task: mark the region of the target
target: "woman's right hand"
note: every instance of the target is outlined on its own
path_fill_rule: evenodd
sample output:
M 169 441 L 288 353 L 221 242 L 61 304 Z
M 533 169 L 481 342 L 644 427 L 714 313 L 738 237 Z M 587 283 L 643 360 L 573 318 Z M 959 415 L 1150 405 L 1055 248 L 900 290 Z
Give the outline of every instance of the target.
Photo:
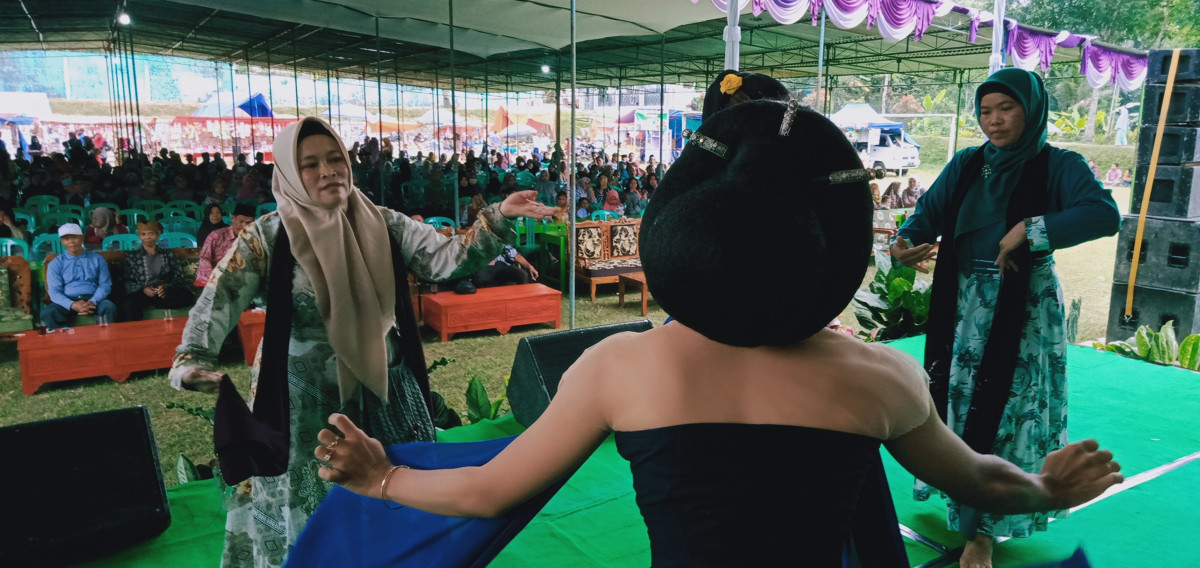
M 929 243 L 911 247 L 907 241 L 902 237 L 898 236 L 890 249 L 890 253 L 893 258 L 905 265 L 913 268 L 920 272 L 928 274 L 930 272 L 923 266 L 923 262 L 927 260 L 936 260 L 936 252 L 934 249 L 934 245 Z
M 212 394 L 216 394 L 219 390 L 219 386 L 224 374 L 213 371 L 206 371 L 198 369 L 194 369 L 184 374 L 181 381 L 185 389 L 197 391 Z

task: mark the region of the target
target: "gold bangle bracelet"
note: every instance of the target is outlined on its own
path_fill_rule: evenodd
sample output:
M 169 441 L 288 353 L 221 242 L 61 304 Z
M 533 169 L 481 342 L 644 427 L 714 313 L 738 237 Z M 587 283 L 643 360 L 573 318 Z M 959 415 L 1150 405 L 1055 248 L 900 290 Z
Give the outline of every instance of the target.
M 403 505 L 396 507 L 387 506 L 386 488 L 389 481 L 395 471 L 401 468 L 408 469 L 408 466 L 402 465 L 394 465 L 385 475 L 381 483 L 381 493 L 380 498 L 384 501 L 386 506 L 390 509 L 398 509 L 403 507 Z

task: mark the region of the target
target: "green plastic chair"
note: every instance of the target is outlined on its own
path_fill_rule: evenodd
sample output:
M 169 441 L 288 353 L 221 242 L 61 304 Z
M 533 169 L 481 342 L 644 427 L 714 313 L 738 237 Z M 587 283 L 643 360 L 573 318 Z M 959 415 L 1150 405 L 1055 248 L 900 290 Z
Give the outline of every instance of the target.
M 91 219 L 87 215 L 84 207 L 78 205 L 68 204 L 61 204 L 51 208 L 47 213 L 52 213 L 67 212 L 77 214 L 81 219 L 84 218 Z
M 61 200 L 57 196 L 43 195 L 29 197 L 26 201 L 25 207 L 33 209 L 39 214 L 48 212 L 53 207 L 61 204 Z
M 173 200 L 166 203 L 165 209 L 172 209 L 181 210 L 187 212 L 190 216 L 198 221 L 202 221 L 203 208 L 197 203 L 187 200 Z
M 32 213 L 26 212 L 18 212 L 14 212 L 14 221 L 26 220 L 26 229 L 31 232 L 38 230 L 38 224 L 36 220 L 36 216 Z
M 188 211 L 181 209 L 168 207 L 164 207 L 153 212 L 152 215 L 158 220 L 162 220 L 171 217 L 178 217 L 195 218 Z
M 534 175 L 526 171 L 522 171 L 515 175 L 517 186 L 523 189 L 530 189 L 534 187 L 535 180 Z
M 46 255 L 52 253 L 61 254 L 65 251 L 57 234 L 42 234 L 36 236 L 32 244 L 29 261 L 40 263 L 44 261 Z
M 176 216 L 160 218 L 159 222 L 163 225 L 164 233 L 178 233 L 196 235 L 200 226 L 199 222 L 190 217 Z
M 30 247 L 28 243 L 20 239 L 8 238 L 0 238 L 0 256 L 20 256 L 28 260 L 30 253 Z
M 136 202 L 137 208 L 152 214 L 166 206 L 165 202 L 159 200 L 148 199 L 144 200 L 140 200 Z
M 453 231 L 456 227 L 456 225 L 452 219 L 440 216 L 435 216 L 426 218 L 425 223 L 433 226 L 438 229 L 449 228 Z
M 190 234 L 175 232 L 165 232 L 159 237 L 158 242 L 159 246 L 166 248 L 196 248 L 198 245 L 196 237 Z
M 41 232 L 49 233 L 53 233 L 56 228 L 66 223 L 75 223 L 80 224 L 81 228 L 85 226 L 82 214 L 78 214 L 68 211 L 61 211 L 59 212 L 48 213 L 41 219 Z M 52 235 L 57 239 L 57 234 Z
M 142 209 L 132 208 L 118 210 L 118 214 L 125 218 L 125 225 L 133 230 L 139 221 L 149 220 L 152 218 L 149 212 Z
M 131 233 L 124 234 L 116 234 L 108 236 L 103 239 L 100 247 L 102 251 L 113 250 L 133 251 L 142 246 L 139 235 Z
M 601 209 L 594 212 L 590 215 L 590 220 L 595 221 L 600 221 L 615 220 L 619 218 L 619 215 L 612 211 L 606 210 Z
M 120 208 L 117 204 L 104 202 L 105 203 L 94 203 L 88 206 L 84 210 L 84 214 L 85 218 L 90 220 L 92 211 L 101 207 L 105 207 L 111 209 L 114 213 L 119 212 Z
M 401 184 L 400 189 L 402 193 L 405 204 L 411 208 L 419 208 L 424 206 L 424 183 L 415 182 L 406 182 Z
M 277 202 L 268 202 L 257 205 L 255 215 L 256 218 L 261 216 L 269 212 L 276 211 L 277 209 Z

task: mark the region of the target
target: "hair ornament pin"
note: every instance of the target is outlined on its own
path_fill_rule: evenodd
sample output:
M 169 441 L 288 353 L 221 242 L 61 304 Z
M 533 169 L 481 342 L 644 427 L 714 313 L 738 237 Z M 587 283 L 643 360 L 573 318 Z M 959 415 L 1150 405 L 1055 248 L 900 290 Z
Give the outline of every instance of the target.
M 682 134 L 689 142 L 722 158 L 725 158 L 728 151 L 728 146 L 716 140 L 689 129 L 685 129 Z
M 723 78 L 720 85 L 720 93 L 728 95 L 733 95 L 739 90 L 743 83 L 743 78 L 731 72 Z
M 800 109 L 801 105 L 796 99 L 790 99 L 787 103 L 787 107 L 783 116 L 779 131 L 780 137 L 785 137 L 789 135 L 797 112 Z
M 860 169 L 844 170 L 832 172 L 827 176 L 820 176 L 813 178 L 813 181 L 820 183 L 826 183 L 832 185 L 861 182 L 868 182 L 874 179 L 883 179 L 886 175 L 886 171 L 880 167 L 873 169 Z

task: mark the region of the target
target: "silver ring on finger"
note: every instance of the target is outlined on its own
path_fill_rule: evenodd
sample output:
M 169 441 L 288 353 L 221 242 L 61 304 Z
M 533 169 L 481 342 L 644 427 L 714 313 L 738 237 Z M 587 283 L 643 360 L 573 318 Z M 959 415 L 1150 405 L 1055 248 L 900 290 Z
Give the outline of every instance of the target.
M 335 447 L 339 444 L 342 439 L 341 437 L 335 437 L 335 440 L 328 445 L 327 448 L 331 453 Z
M 328 451 L 322 459 L 322 461 L 328 463 L 334 455 L 332 451 Z

